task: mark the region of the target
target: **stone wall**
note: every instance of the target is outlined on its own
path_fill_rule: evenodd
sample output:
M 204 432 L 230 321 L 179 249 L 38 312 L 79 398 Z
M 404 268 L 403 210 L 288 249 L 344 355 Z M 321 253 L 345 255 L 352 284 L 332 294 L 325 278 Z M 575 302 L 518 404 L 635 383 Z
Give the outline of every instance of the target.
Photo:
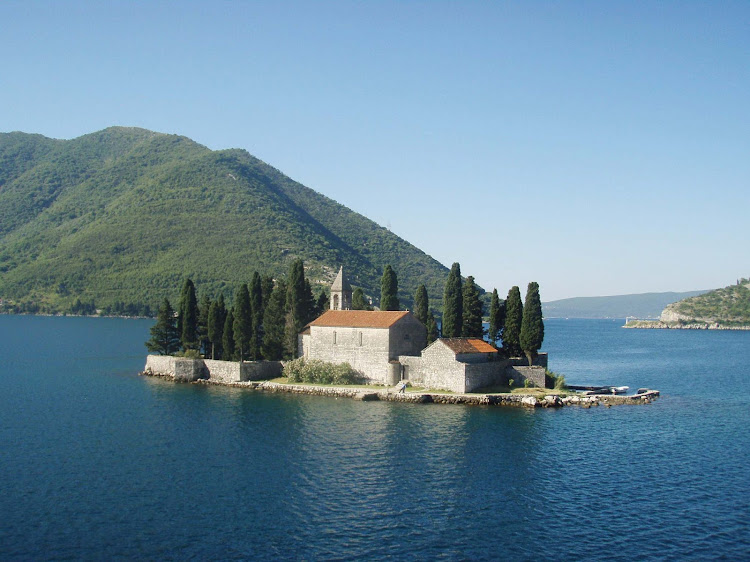
M 200 379 L 209 379 L 213 381 L 225 383 L 261 380 L 266 380 L 278 377 L 281 373 L 282 365 L 280 361 L 237 362 L 211 360 L 203 359 L 190 359 L 170 356 L 148 355 L 144 371 L 152 374 L 170 377 L 179 381 L 190 382 Z
M 389 359 L 394 360 L 398 357 L 403 355 L 410 356 L 419 356 L 424 348 L 427 346 L 427 337 L 426 328 L 413 316 L 410 313 L 390 327 L 389 349 Z
M 533 366 L 537 366 L 542 367 L 546 369 L 548 366 L 548 353 L 539 353 L 537 357 L 533 360 Z M 509 363 L 514 366 L 528 366 L 528 360 L 525 356 L 523 357 L 517 357 L 508 359 Z
M 546 388 L 546 368 L 539 366 L 533 366 L 509 365 L 506 370 L 506 379 L 513 379 L 515 388 L 516 386 L 524 386 L 524 381 L 529 380 L 532 385 L 541 388 Z
M 307 357 L 333 363 L 348 363 L 369 382 L 384 385 L 387 379 L 389 359 L 389 330 L 384 328 L 363 328 L 311 326 L 311 331 L 306 349 Z
M 148 355 L 146 365 L 144 371 L 150 373 L 158 375 L 171 377 L 178 381 L 191 382 L 206 377 L 202 359 L 190 359 L 170 356 Z

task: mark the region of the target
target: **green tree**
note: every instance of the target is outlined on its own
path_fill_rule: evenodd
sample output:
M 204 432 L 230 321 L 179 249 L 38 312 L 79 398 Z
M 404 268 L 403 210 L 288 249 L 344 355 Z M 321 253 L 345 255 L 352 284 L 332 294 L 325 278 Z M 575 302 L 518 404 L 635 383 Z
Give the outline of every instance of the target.
M 282 279 L 278 279 L 275 287 L 272 291 L 269 297 L 268 303 L 265 309 L 263 323 L 264 327 L 262 352 L 264 357 L 269 360 L 279 360 L 283 358 L 284 350 L 285 318 L 285 310 L 287 293 L 287 289 L 286 285 Z
M 197 328 L 198 324 L 198 308 L 194 284 L 188 277 L 184 283 L 179 303 L 178 312 L 178 328 L 180 332 L 180 338 L 183 350 L 194 349 L 198 349 L 199 345 Z
M 428 314 L 426 326 L 427 330 L 427 343 L 429 344 L 435 341 L 439 336 L 437 324 L 434 316 L 432 312 L 429 312 Z
M 257 271 L 253 274 L 250 286 L 249 297 L 252 314 L 252 335 L 250 339 L 250 355 L 251 359 L 260 359 L 261 355 L 263 310 L 262 281 L 260 276 Z
M 303 293 L 304 299 L 303 307 L 304 313 L 302 321 L 302 325 L 305 325 L 317 317 L 316 310 L 316 302 L 313 294 L 311 285 L 309 280 L 305 278 L 304 283 L 305 288 Z
M 352 295 L 352 299 L 351 304 L 352 310 L 370 310 L 369 303 L 365 299 L 364 292 L 361 287 L 357 287 L 354 291 Z
M 384 269 L 383 275 L 381 279 L 381 292 L 380 309 L 386 311 L 395 311 L 399 310 L 400 304 L 397 296 L 398 290 L 397 275 L 389 263 Z
M 211 303 L 209 314 L 207 330 L 208 332 L 208 338 L 211 343 L 211 359 L 220 359 L 222 356 L 223 342 L 223 331 L 226 313 L 223 295 L 220 295 L 218 299 Z
M 155 352 L 164 355 L 171 355 L 179 350 L 179 336 L 176 325 L 174 311 L 168 299 L 164 298 L 163 302 L 158 311 L 156 323 L 151 327 L 150 332 L 151 337 L 145 344 L 149 352 Z
M 457 262 L 453 264 L 446 282 L 444 292 L 443 307 L 442 330 L 442 335 L 447 338 L 460 337 L 462 333 L 463 298 L 460 266 Z
M 509 357 L 520 357 L 522 350 L 520 344 L 520 335 L 523 312 L 523 307 L 518 286 L 513 286 L 509 292 L 506 301 L 506 314 L 504 328 L 502 337 L 504 354 Z
M 321 290 L 316 301 L 316 312 L 315 316 L 316 318 L 322 314 L 329 309 L 330 302 L 330 298 L 325 290 Z
M 236 360 L 237 358 L 235 347 L 234 328 L 234 316 L 233 309 L 229 309 L 227 312 L 223 328 L 222 343 L 223 350 L 222 351 L 222 359 L 229 361 Z
M 263 275 L 261 281 L 262 305 L 262 313 L 264 313 L 267 305 L 270 299 L 272 292 L 274 288 L 274 281 L 272 276 L 268 275 Z
M 491 298 L 489 316 L 489 325 L 488 336 L 490 344 L 497 347 L 497 340 L 501 337 L 501 333 L 504 327 L 505 317 L 505 303 L 499 299 L 498 290 L 494 288 Z
M 522 316 L 522 320 L 520 334 L 520 344 L 521 348 L 526 355 L 531 366 L 533 361 L 542 345 L 544 336 L 544 329 L 542 308 L 539 291 L 539 284 L 531 281 L 528 285 Z
M 235 349 L 238 354 L 239 360 L 242 361 L 249 359 L 251 351 L 252 325 L 252 309 L 250 299 L 249 290 L 247 284 L 242 284 L 238 290 L 235 297 L 234 314 L 234 323 L 233 327 L 235 344 Z
M 416 290 L 414 304 L 414 316 L 423 324 L 427 326 L 428 322 L 429 306 L 429 299 L 425 284 L 420 284 Z
M 212 304 L 210 299 L 205 293 L 202 297 L 198 307 L 197 333 L 200 346 L 200 350 L 205 357 L 209 356 L 211 349 L 211 345 L 208 333 L 208 323 L 211 304 Z
M 287 291 L 284 346 L 285 358 L 292 359 L 296 357 L 298 344 L 298 335 L 305 323 L 308 313 L 308 306 L 306 294 L 306 288 L 303 263 L 301 259 L 297 259 L 291 264 L 288 279 Z
M 474 281 L 473 276 L 468 276 L 464 285 L 462 297 L 463 301 L 462 322 L 462 337 L 482 338 L 484 334 L 482 322 L 483 318 L 483 308 L 478 289 Z

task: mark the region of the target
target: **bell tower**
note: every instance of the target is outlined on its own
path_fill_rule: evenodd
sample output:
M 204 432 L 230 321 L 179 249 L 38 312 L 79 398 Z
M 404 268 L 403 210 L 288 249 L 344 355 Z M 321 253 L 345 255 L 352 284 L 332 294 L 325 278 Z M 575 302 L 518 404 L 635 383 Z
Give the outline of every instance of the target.
M 352 290 L 349 280 L 345 277 L 342 265 L 331 287 L 331 293 L 330 310 L 351 310 Z

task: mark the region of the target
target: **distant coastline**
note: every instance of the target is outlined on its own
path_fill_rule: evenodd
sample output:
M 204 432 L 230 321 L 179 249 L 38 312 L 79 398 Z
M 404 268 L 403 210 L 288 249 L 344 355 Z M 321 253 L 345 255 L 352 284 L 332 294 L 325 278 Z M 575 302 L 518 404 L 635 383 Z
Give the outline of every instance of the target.
M 631 320 L 625 322 L 624 328 L 635 329 L 666 329 L 689 330 L 716 330 L 739 331 L 750 331 L 750 325 L 726 325 L 715 322 L 713 323 L 706 323 L 696 322 L 690 323 L 668 322 L 660 320 Z

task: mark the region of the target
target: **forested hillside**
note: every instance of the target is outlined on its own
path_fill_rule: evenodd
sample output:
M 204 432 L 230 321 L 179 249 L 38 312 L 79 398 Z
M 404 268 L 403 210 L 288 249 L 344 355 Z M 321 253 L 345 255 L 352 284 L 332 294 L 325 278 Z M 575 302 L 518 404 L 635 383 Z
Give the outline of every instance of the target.
M 200 291 L 230 297 L 237 285 L 249 281 L 253 271 L 276 276 L 284 275 L 293 259 L 302 258 L 312 284 L 329 284 L 340 264 L 344 266 L 353 283 L 377 300 L 383 267 L 390 262 L 397 273 L 402 303 L 410 305 L 418 283 L 426 284 L 432 306 L 438 310 L 448 269 L 420 250 L 361 215 L 296 182 L 241 149 L 212 151 L 187 138 L 134 128 L 113 127 L 66 142 L 18 132 L 0 134 L 0 296 L 5 310 L 52 312 L 71 310 L 77 300 L 106 309 L 129 307 L 154 311 L 163 297 L 176 298 L 183 280 L 190 276 Z
M 694 297 L 682 300 L 666 307 L 661 316 L 661 320 L 666 322 L 719 324 L 725 326 L 750 325 L 750 279 L 740 279 L 735 284 Z

